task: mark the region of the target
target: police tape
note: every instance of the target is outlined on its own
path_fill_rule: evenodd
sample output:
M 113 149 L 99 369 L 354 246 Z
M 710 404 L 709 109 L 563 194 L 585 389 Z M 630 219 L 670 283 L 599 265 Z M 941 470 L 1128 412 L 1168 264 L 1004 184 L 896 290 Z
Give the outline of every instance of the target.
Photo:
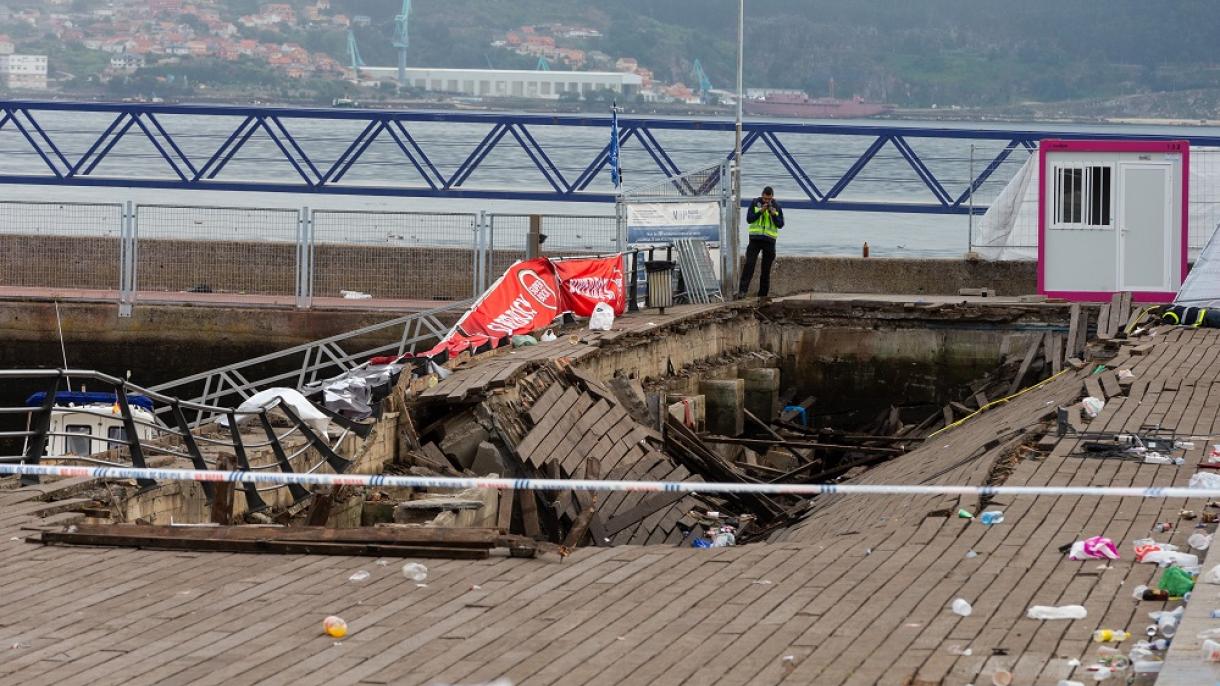
M 810 496 L 821 495 L 949 495 L 975 496 L 1063 496 L 1165 498 L 1220 498 L 1220 488 L 1164 487 L 977 486 L 932 484 L 922 485 L 868 484 L 784 484 L 555 479 L 434 477 L 354 474 L 299 473 L 109 467 L 52 466 L 21 464 L 0 464 L 0 474 L 105 479 L 145 479 L 159 481 L 229 482 L 274 485 L 352 486 L 381 488 L 476 489 L 557 491 L 614 491 L 721 494 L 762 494 Z

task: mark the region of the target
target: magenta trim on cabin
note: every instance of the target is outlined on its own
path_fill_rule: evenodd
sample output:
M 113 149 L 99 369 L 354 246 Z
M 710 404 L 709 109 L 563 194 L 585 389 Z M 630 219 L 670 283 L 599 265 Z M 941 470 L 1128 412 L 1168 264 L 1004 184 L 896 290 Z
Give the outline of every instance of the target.
M 1055 152 L 1161 153 L 1180 153 L 1182 158 L 1182 179 L 1179 286 L 1185 279 L 1188 269 L 1189 213 L 1189 180 L 1190 150 L 1188 141 L 1094 140 L 1075 140 L 1047 139 L 1040 142 L 1039 148 L 1038 227 L 1038 249 L 1037 286 L 1039 294 L 1073 301 L 1088 302 L 1103 301 L 1111 298 L 1114 292 L 1090 291 L 1047 291 L 1045 287 L 1045 247 L 1046 217 L 1045 206 L 1046 184 L 1046 157 L 1048 150 Z M 1132 300 L 1138 302 L 1171 302 L 1176 295 L 1176 291 L 1158 292 L 1132 292 Z

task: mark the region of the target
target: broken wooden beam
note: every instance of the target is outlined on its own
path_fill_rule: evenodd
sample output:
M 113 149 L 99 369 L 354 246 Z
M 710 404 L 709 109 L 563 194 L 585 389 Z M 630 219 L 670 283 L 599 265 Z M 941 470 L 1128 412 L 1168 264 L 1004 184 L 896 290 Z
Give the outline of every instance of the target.
M 718 443 L 738 445 L 752 445 L 817 449 L 844 450 L 866 452 L 880 452 L 894 454 L 900 454 L 908 452 L 904 449 L 857 445 L 835 444 L 817 442 L 744 438 L 720 436 L 704 436 L 700 439 L 708 443 Z

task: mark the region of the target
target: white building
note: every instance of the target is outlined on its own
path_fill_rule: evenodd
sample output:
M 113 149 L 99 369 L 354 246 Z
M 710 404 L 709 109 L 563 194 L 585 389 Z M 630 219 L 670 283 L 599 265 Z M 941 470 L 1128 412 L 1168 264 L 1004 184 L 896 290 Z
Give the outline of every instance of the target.
M 482 97 L 511 97 L 556 100 L 566 93 L 586 95 L 603 89 L 633 97 L 642 87 L 642 78 L 637 74 L 612 72 L 505 70 L 473 69 L 437 69 L 407 68 L 407 85 L 421 90 Z M 397 69 L 393 67 L 361 67 L 360 77 L 380 80 L 397 80 Z
M 144 66 L 145 62 L 144 56 L 138 54 L 124 53 L 110 58 L 110 68 L 115 71 L 129 73 L 133 72 Z
M 43 90 L 47 89 L 47 55 L 38 55 L 9 54 L 0 56 L 0 80 L 10 89 Z

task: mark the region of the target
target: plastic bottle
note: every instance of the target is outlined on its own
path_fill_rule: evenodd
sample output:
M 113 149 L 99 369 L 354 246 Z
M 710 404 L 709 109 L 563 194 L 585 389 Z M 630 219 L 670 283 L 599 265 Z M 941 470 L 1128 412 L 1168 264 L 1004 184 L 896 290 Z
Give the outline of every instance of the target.
M 956 614 L 965 617 L 970 616 L 972 612 L 972 607 L 969 602 L 961 598 L 956 598 L 951 605 L 951 610 Z
M 1220 662 L 1220 643 L 1210 639 L 1202 641 L 1201 654 L 1204 661 L 1211 662 Z
M 1121 642 L 1131 637 L 1131 633 L 1126 631 L 1106 629 L 1100 629 L 1093 632 L 1093 640 L 1098 643 L 1115 642 Z
M 979 520 L 981 523 L 988 526 L 1001 523 L 1005 520 L 1002 511 L 989 511 L 981 514 Z
M 409 562 L 403 565 L 402 571 L 405 577 L 410 580 L 419 583 L 424 582 L 427 578 L 427 567 L 421 564 L 413 562 Z
M 1160 672 L 1164 662 L 1158 659 L 1132 660 L 1132 669 L 1135 674 L 1156 674 Z
M 1171 638 L 1176 634 L 1178 623 L 1182 613 L 1175 610 L 1174 612 L 1163 612 L 1157 619 L 1157 626 L 1161 634 L 1167 638 Z
M 1084 619 L 1087 615 L 1087 610 L 1083 606 L 1077 605 L 1066 605 L 1057 607 L 1049 606 L 1031 606 L 1027 611 L 1027 616 L 1032 619 L 1044 620 L 1061 619 Z

